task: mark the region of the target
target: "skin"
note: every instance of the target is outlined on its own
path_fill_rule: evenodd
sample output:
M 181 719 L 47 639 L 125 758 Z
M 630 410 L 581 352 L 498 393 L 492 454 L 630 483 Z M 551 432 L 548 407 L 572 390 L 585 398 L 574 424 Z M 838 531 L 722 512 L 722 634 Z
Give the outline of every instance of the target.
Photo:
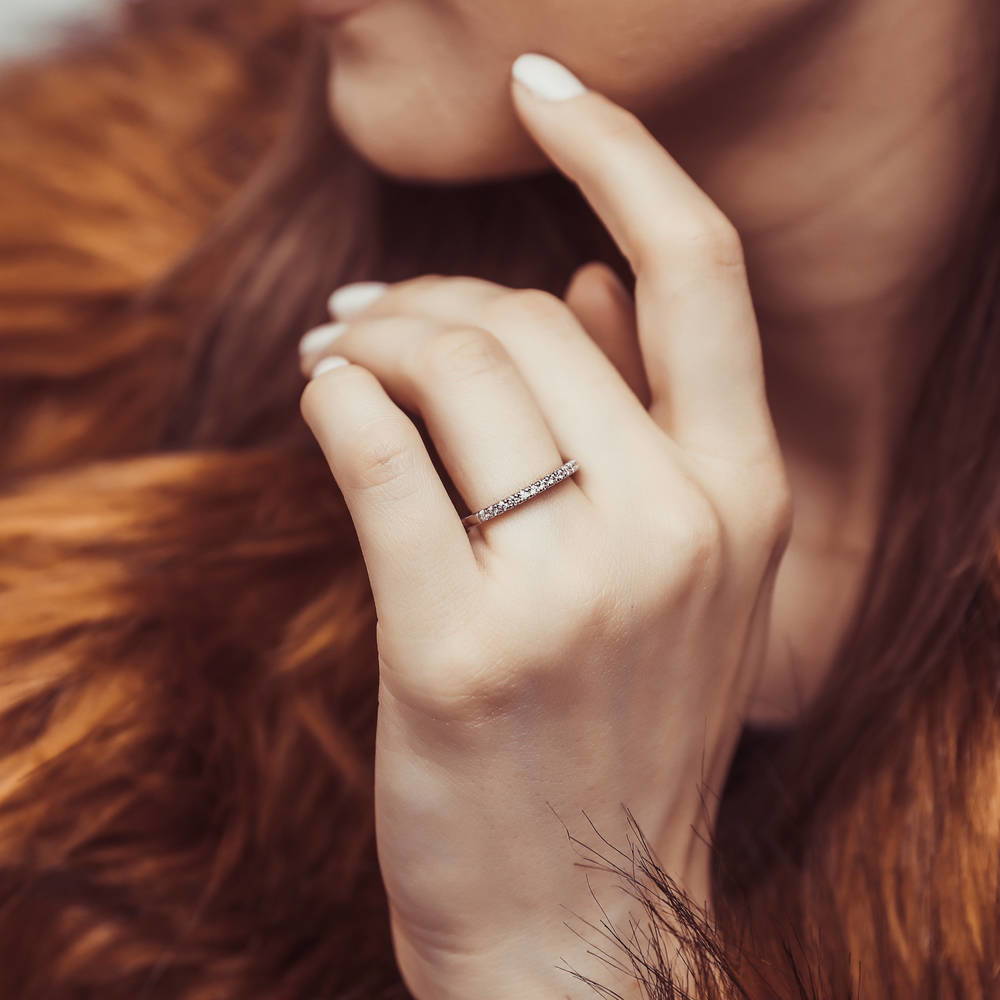
M 565 913 L 585 915 L 604 878 L 574 867 L 565 834 L 583 805 L 591 822 L 618 839 L 625 829 L 619 805 L 625 802 L 667 870 L 699 905 L 708 904 L 708 843 L 721 787 L 766 650 L 775 577 L 790 525 L 789 491 L 764 389 L 759 336 L 736 231 L 634 115 L 592 90 L 560 103 L 534 98 L 518 84 L 514 95 L 523 118 L 593 205 L 636 271 L 636 337 L 651 392 L 647 407 L 560 297 L 534 289 L 511 289 L 480 279 L 429 275 L 383 287 L 379 300 L 351 310 L 335 295 L 337 367 L 316 365 L 302 396 L 302 412 L 324 452 L 356 526 L 377 607 L 380 686 L 375 766 L 376 837 L 400 970 L 417 998 L 570 996 L 554 957 L 570 955 L 586 975 L 607 981 L 608 971 L 566 930 Z M 550 492 L 466 533 L 409 413 L 421 414 L 451 479 L 474 510 L 576 457 L 583 468 Z M 625 924 L 621 893 L 605 906 Z M 667 207 L 662 217 L 644 211 L 650 201 Z M 633 996 L 636 985 L 626 980 L 617 992 Z
M 646 4 L 581 5 L 593 19 L 574 23 L 576 71 L 602 41 L 586 93 L 552 103 L 505 79 L 505 98 L 522 132 L 466 114 L 464 103 L 488 102 L 489 73 L 462 68 L 489 65 L 483 50 L 456 48 L 447 32 L 483 23 L 459 5 L 433 9 L 386 1 L 335 29 L 331 111 L 364 152 L 389 172 L 454 181 L 456 170 L 526 166 L 536 153 L 577 182 L 638 276 L 633 304 L 595 266 L 578 273 L 565 298 L 434 274 L 388 287 L 373 305 L 338 315 L 337 339 L 303 354 L 302 414 L 318 439 L 356 525 L 379 614 L 380 700 L 376 756 L 376 832 L 400 967 L 415 997 L 587 996 L 553 974 L 552 958 L 570 953 L 575 967 L 611 987 L 608 969 L 586 958 L 563 927 L 563 907 L 589 914 L 588 895 L 549 814 L 570 820 L 581 807 L 613 838 L 617 803 L 627 802 L 665 867 L 696 902 L 708 905 L 708 851 L 720 789 L 745 720 L 794 719 L 802 687 L 819 684 L 868 554 L 894 438 L 941 327 L 925 296 L 966 206 L 986 115 L 985 74 L 969 55 L 980 26 L 969 7 L 902 16 L 892 3 L 719 5 L 718 18 L 679 14 L 658 50 Z M 584 466 L 577 476 L 467 536 L 407 412 L 421 414 L 452 478 L 473 510 L 575 456 Z M 560 20 L 557 5 L 543 2 L 475 37 L 487 49 L 521 24 L 524 49 L 543 49 L 540 24 Z M 403 115 L 393 80 L 411 49 L 378 47 L 387 37 L 429 46 L 415 104 Z M 711 102 L 741 75 L 739 114 L 727 115 Z M 601 901 L 623 926 L 628 904 Z M 892 91 L 919 57 L 905 97 Z M 693 101 L 720 112 L 701 126 Z M 456 110 L 439 104 L 448 92 L 465 94 Z M 346 363 L 313 370 L 317 359 L 334 354 Z M 636 54 L 625 70 L 605 53 Z M 665 148 L 675 131 L 684 162 Z M 627 980 L 613 984 L 623 996 L 637 995 Z M 769 112 L 753 103 L 755 84 Z
M 332 118 L 361 153 L 386 174 L 431 183 L 462 181 L 552 168 L 546 156 L 518 121 L 505 84 L 512 59 L 527 50 L 559 58 L 592 86 L 635 112 L 735 225 L 741 236 L 761 331 L 770 402 L 792 485 L 796 513 L 793 535 L 781 568 L 768 661 L 748 714 L 755 724 L 793 723 L 822 682 L 853 606 L 869 554 L 886 484 L 888 457 L 940 329 L 933 279 L 962 212 L 968 209 L 995 80 L 993 50 L 982 39 L 1000 37 L 988 4 L 875 0 L 715 0 L 693 3 L 665 0 L 573 0 L 570 18 L 564 0 L 382 0 L 345 22 L 325 26 L 331 56 L 330 103 Z M 594 332 L 626 372 L 637 365 L 626 318 L 614 330 L 598 323 Z M 582 315 L 601 293 L 584 283 L 571 303 Z

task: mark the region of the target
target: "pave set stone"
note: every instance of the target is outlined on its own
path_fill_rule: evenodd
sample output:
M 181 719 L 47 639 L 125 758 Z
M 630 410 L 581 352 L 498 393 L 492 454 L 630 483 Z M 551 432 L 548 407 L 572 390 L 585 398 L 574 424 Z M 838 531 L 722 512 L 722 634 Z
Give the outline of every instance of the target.
M 479 523 L 492 519 L 521 504 L 573 474 L 580 467 L 577 459 L 571 459 L 552 472 L 509 496 L 486 507 L 477 512 Z

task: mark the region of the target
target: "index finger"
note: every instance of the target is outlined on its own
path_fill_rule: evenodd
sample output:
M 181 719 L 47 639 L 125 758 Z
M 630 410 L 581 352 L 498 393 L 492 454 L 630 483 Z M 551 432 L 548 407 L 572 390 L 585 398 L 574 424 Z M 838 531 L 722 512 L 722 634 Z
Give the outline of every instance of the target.
M 770 446 L 775 438 L 765 392 L 759 335 L 738 235 L 728 219 L 632 112 L 582 84 L 565 67 L 546 56 L 528 52 L 512 64 L 514 102 L 523 123 L 552 162 L 578 186 L 630 262 L 636 275 L 636 303 L 640 345 L 652 394 L 651 414 L 684 447 L 737 459 L 753 433 Z

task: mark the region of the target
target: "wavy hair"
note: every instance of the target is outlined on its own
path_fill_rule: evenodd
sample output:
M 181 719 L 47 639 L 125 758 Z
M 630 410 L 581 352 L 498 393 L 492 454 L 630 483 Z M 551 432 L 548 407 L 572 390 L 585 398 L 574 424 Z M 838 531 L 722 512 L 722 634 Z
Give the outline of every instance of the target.
M 117 27 L 6 70 L 0 83 L 0 488 L 0 1000 L 100 997 L 104 1000 L 300 1000 L 408 997 L 395 965 L 374 844 L 373 766 L 378 674 L 372 598 L 351 518 L 299 411 L 298 336 L 323 317 L 328 291 L 352 279 L 400 280 L 420 273 L 463 274 L 560 293 L 579 264 L 601 258 L 631 284 L 630 268 L 574 185 L 556 173 L 458 186 L 415 186 L 377 175 L 330 125 L 323 95 L 323 54 L 278 0 L 152 0 L 123 9 Z M 673 885 L 634 826 L 631 853 L 606 852 L 598 838 L 577 846 L 620 874 L 648 921 L 681 937 L 698 998 L 985 998 L 1000 993 L 1000 691 L 1000 388 L 1000 180 L 993 155 L 949 254 L 948 326 L 894 455 L 891 488 L 862 600 L 824 688 L 794 729 L 746 732 L 721 801 L 713 864 L 716 927 L 708 927 Z M 686 996 L 648 933 L 594 927 L 655 1000 Z

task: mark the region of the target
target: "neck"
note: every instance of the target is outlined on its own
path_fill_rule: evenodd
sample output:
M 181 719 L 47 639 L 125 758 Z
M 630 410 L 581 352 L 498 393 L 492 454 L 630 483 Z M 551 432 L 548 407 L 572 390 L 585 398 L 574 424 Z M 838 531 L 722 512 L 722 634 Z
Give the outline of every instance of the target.
M 993 2 L 934 0 L 837 0 L 817 4 L 767 42 L 730 57 L 725 79 L 696 81 L 654 125 L 654 132 L 735 224 L 741 235 L 760 328 L 769 401 L 788 470 L 795 510 L 792 534 L 776 582 L 768 658 L 748 710 L 747 721 L 768 725 L 794 722 L 821 687 L 835 660 L 840 640 L 855 612 L 885 506 L 896 446 L 907 427 L 915 398 L 947 326 L 957 268 L 946 267 L 976 217 L 979 199 L 988 196 L 979 164 L 989 164 L 996 58 L 983 39 L 1000 39 L 1000 19 Z
M 890 455 L 944 326 L 944 310 L 933 308 L 948 253 L 956 244 L 980 187 L 978 170 L 985 157 L 995 81 L 990 52 L 984 51 L 986 4 L 869 0 L 821 5 L 759 50 L 733 59 L 725 80 L 702 81 L 698 100 L 686 99 L 665 112 L 656 130 L 664 142 L 733 221 L 742 235 L 761 331 L 770 402 L 795 492 L 797 530 L 821 545 L 863 551 L 872 538 Z

